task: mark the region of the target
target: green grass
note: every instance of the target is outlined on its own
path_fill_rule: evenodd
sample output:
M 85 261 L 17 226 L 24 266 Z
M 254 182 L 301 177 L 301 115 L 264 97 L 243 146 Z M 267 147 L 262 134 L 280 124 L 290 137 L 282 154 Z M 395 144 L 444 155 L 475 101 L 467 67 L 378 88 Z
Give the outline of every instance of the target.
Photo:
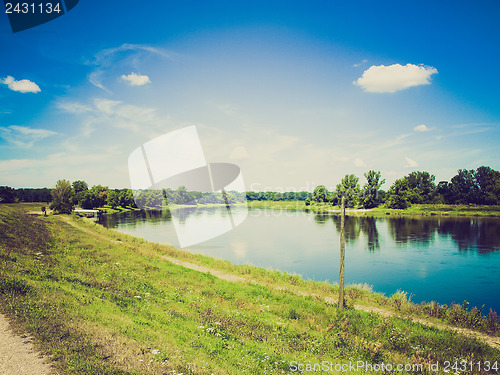
M 336 296 L 337 285 L 303 280 L 300 276 L 248 266 L 236 266 L 226 262 L 151 243 L 104 228 L 83 219 L 59 216 L 30 216 L 25 213 L 31 205 L 0 205 L 0 308 L 14 319 L 21 329 L 34 335 L 40 348 L 53 359 L 61 374 L 156 374 L 173 373 L 196 374 L 249 374 L 290 373 L 290 363 L 314 364 L 323 361 L 340 364 L 358 360 L 373 363 L 422 363 L 460 359 L 490 361 L 500 358 L 500 352 L 478 340 L 459 335 L 451 330 L 443 330 L 415 323 L 400 317 L 389 318 L 351 308 L 356 302 L 396 309 L 392 300 L 370 292 L 368 288 L 351 287 L 347 289 L 348 309 L 341 310 L 334 304 L 325 302 L 324 296 Z M 252 279 L 257 283 L 230 282 L 165 261 L 163 255 Z M 398 307 L 409 315 L 411 305 L 404 299 Z
M 352 213 L 358 215 L 369 215 L 373 216 L 380 215 L 431 215 L 454 216 L 500 216 L 500 206 L 488 205 L 458 205 L 436 204 L 414 204 L 408 208 L 403 210 L 393 209 L 389 209 L 382 206 L 376 208 L 364 210 L 360 207 L 346 209 L 347 214 Z M 306 206 L 304 201 L 248 201 L 248 207 L 258 207 L 274 209 L 286 209 L 299 210 L 308 209 L 312 211 L 340 211 L 340 206 L 332 206 L 326 203 L 313 203 L 309 206 Z
M 434 204 L 415 204 L 404 210 L 400 210 L 381 208 L 376 208 L 371 211 L 374 214 L 402 214 L 425 215 L 461 216 L 500 216 L 500 206 L 474 205 L 456 205 Z

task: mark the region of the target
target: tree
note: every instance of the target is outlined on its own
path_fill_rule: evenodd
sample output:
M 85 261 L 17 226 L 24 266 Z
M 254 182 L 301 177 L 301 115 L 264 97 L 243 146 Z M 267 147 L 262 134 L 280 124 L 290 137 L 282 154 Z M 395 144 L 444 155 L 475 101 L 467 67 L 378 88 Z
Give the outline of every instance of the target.
M 75 193 L 73 200 L 73 203 L 82 207 L 82 199 L 85 193 L 88 189 L 88 185 L 85 181 L 79 180 L 72 182 L 72 186 Z
M 78 194 L 80 192 L 88 190 L 88 185 L 85 181 L 79 180 L 77 180 L 72 183 L 72 186 L 75 192 L 75 194 Z
M 96 191 L 92 190 L 88 190 L 84 192 L 80 192 L 81 196 L 79 200 L 79 206 L 85 209 L 92 209 L 96 207 L 99 207 L 98 202 Z
M 113 209 L 120 205 L 120 199 L 119 192 L 118 192 L 115 190 L 109 190 L 107 196 L 107 204 Z
M 450 183 L 451 203 L 458 204 L 466 204 L 470 203 L 475 204 L 479 202 L 480 196 L 480 191 L 475 175 L 475 171 L 473 170 L 460 169 L 457 174 L 451 179 Z
M 93 192 L 95 201 L 94 203 L 94 207 L 102 207 L 107 203 L 108 187 L 104 187 L 100 185 L 96 185 L 89 189 Z
M 69 180 L 58 180 L 55 187 L 52 191 L 52 203 L 50 204 L 50 208 L 60 213 L 71 213 L 74 207 L 73 203 L 74 191 Z
M 481 166 L 474 173 L 475 177 L 479 190 L 478 203 L 483 204 L 489 205 L 500 204 L 500 172 L 496 171 L 489 167 Z
M 132 207 L 136 207 L 134 199 L 133 191 L 130 189 L 125 188 L 120 191 L 119 198 L 120 204 L 118 204 L 122 207 L 128 207 L 126 206 Z
M 375 207 L 380 204 L 379 193 L 381 186 L 385 183 L 385 179 L 381 179 L 381 172 L 379 171 L 370 170 L 370 171 L 364 174 L 367 181 L 363 188 L 363 192 L 361 202 L 364 208 L 371 208 Z
M 316 187 L 313 192 L 313 200 L 319 203 L 327 202 L 328 200 L 328 192 L 325 186 L 324 185 L 320 185 Z
M 359 197 L 360 192 L 360 188 L 358 183 L 359 179 L 353 174 L 348 174 L 342 179 L 341 183 L 336 186 L 336 192 L 339 199 L 343 196 L 346 198 L 346 203 L 348 207 L 353 207 L 357 205 Z
M 453 203 L 451 188 L 451 185 L 446 181 L 440 181 L 436 187 L 436 191 L 437 195 L 436 200 L 437 203 L 445 204 L 449 204 Z
M 434 182 L 435 176 L 425 171 L 414 171 L 416 172 L 411 172 L 408 176 L 404 177 L 408 183 L 408 187 L 410 190 L 409 195 L 409 199 L 411 203 L 419 204 L 424 203 L 433 203 L 435 199 L 436 193 L 436 187 Z
M 387 208 L 400 209 L 404 209 L 408 208 L 411 204 L 409 198 L 410 194 L 410 190 L 408 186 L 408 181 L 404 178 L 395 181 L 387 193 L 388 197 L 386 202 Z
M 17 201 L 16 191 L 12 188 L 7 186 L 0 186 L 0 203 L 13 203 Z

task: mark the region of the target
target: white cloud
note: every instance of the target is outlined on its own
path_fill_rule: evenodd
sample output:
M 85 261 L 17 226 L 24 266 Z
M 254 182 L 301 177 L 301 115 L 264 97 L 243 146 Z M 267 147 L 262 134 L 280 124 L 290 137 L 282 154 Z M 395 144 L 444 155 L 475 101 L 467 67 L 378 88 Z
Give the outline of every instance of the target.
M 123 71 L 125 69 L 139 69 L 143 62 L 154 56 L 159 56 L 171 60 L 176 54 L 165 50 L 144 45 L 124 44 L 118 47 L 106 49 L 99 52 L 94 56 L 94 60 L 89 63 L 96 67 L 94 71 L 89 74 L 89 81 L 95 86 L 111 94 L 111 92 L 104 83 L 108 77 L 118 75 L 117 70 Z M 138 77 L 132 77 L 127 81 L 132 85 L 131 79 L 135 82 L 141 82 L 140 77 L 148 77 L 135 74 Z M 130 77 L 134 73 L 124 77 Z M 142 78 L 143 82 L 146 79 Z
M 121 101 L 102 98 L 94 98 L 89 104 L 85 104 L 76 102 L 61 102 L 57 103 L 57 107 L 65 112 L 79 116 L 80 125 L 82 130 L 82 136 L 88 137 L 99 127 L 112 127 L 130 130 L 136 132 L 143 132 L 145 131 L 149 134 L 156 129 L 166 125 L 169 121 L 169 116 L 163 117 L 158 117 L 156 109 L 128 104 L 126 104 Z M 155 133 L 155 136 L 159 135 Z
M 59 134 L 53 131 L 44 129 L 36 129 L 22 126 L 13 125 L 6 127 L 0 127 L 0 138 L 4 139 L 8 142 L 14 144 L 19 147 L 28 148 L 32 147 L 35 142 L 42 140 L 50 136 Z
M 418 167 L 418 163 L 417 162 L 413 160 L 408 157 L 405 157 L 406 162 L 405 167 L 406 168 L 413 168 Z
M 126 81 L 129 85 L 134 86 L 142 86 L 151 83 L 150 79 L 147 75 L 143 75 L 132 72 L 133 73 L 131 73 L 127 75 L 122 75 L 121 78 L 122 80 Z
M 359 158 L 356 158 L 354 161 L 355 166 L 358 167 L 367 167 L 367 165 L 364 161 Z
M 57 102 L 57 107 L 65 112 L 73 114 L 80 114 L 84 113 L 89 112 L 92 110 L 90 107 L 74 102 L 59 102 L 58 104 Z
M 23 93 L 36 93 L 41 92 L 41 90 L 39 86 L 35 83 L 31 81 L 25 79 L 17 81 L 11 76 L 9 76 L 5 78 L 0 80 L 0 83 L 6 84 L 11 90 Z
M 363 59 L 361 63 L 357 63 L 353 64 L 353 67 L 359 67 L 364 64 L 368 62 L 368 60 L 367 59 Z
M 435 68 L 422 65 L 407 64 L 403 66 L 399 64 L 395 64 L 388 66 L 383 65 L 377 66 L 372 66 L 368 69 L 364 71 L 363 75 L 352 84 L 362 87 L 364 91 L 378 93 L 390 93 L 416 86 L 430 84 L 430 77 L 439 72 Z
M 422 125 L 415 126 L 413 130 L 419 132 L 426 132 L 432 130 L 428 128 L 425 124 L 420 124 Z
M 232 151 L 229 157 L 232 160 L 242 160 L 250 158 L 249 154 L 247 150 L 244 146 L 236 146 Z

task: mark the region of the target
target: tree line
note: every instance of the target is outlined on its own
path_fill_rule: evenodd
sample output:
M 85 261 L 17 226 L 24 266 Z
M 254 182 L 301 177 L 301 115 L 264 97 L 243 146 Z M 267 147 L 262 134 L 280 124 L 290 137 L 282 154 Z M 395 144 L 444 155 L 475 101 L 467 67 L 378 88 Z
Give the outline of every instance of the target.
M 170 203 L 187 205 L 202 204 L 223 204 L 250 201 L 305 201 L 306 206 L 316 203 L 338 205 L 342 196 L 344 196 L 348 207 L 372 208 L 383 205 L 389 208 L 402 209 L 408 208 L 412 204 L 459 204 L 500 205 L 500 172 L 484 165 L 474 170 L 460 169 L 450 181 L 441 181 L 435 184 L 435 176 L 425 171 L 415 171 L 395 181 L 387 191 L 380 189 L 385 182 L 380 171 L 371 170 L 364 174 L 366 181 L 361 188 L 359 178 L 353 174 L 346 174 L 332 192 L 323 185 L 317 186 L 312 193 L 306 191 L 294 192 L 249 192 L 225 191 L 214 193 L 205 193 L 194 191 L 188 191 L 183 185 L 176 189 L 144 190 L 134 192 L 130 189 L 110 189 L 106 186 L 96 185 L 89 187 L 85 181 L 77 180 L 72 183 L 66 180 L 59 180 L 54 189 L 43 188 L 35 189 L 16 189 L 6 186 L 0 186 L 0 203 L 29 202 L 52 202 L 50 207 L 60 212 L 71 212 L 76 205 L 87 210 L 107 205 L 113 208 L 120 207 L 140 207 L 159 208 L 164 207 Z
M 306 201 L 306 205 L 312 202 L 338 204 L 340 197 L 345 196 L 348 207 L 354 207 L 373 208 L 384 204 L 387 208 L 402 209 L 408 208 L 412 204 L 459 204 L 500 205 L 500 172 L 484 165 L 474 170 L 460 169 L 450 181 L 442 181 L 435 184 L 435 176 L 425 171 L 419 171 L 411 172 L 406 176 L 395 181 L 386 192 L 380 188 L 386 182 L 381 177 L 381 173 L 372 170 L 364 174 L 366 182 L 361 189 L 358 177 L 352 174 L 346 175 L 336 187 L 335 191 L 329 192 L 324 185 L 320 185 L 315 188 L 311 199 Z

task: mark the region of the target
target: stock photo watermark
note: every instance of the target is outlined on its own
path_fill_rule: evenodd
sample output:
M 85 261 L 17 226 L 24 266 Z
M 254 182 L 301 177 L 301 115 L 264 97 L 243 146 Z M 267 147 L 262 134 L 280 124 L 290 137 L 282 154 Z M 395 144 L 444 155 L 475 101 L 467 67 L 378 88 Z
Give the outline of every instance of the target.
M 79 2 L 79 0 L 4 0 L 5 10 L 13 33 L 15 33 L 35 27 L 53 20 L 62 16 L 73 9 Z
M 290 371 L 299 373 L 310 372 L 322 372 L 345 373 L 362 372 L 399 373 L 435 373 L 442 372 L 446 373 L 479 372 L 492 373 L 498 371 L 499 367 L 498 361 L 476 361 L 456 360 L 454 361 L 430 362 L 425 364 L 419 363 L 372 363 L 365 361 L 351 361 L 343 363 L 333 363 L 328 361 L 324 361 L 315 363 L 301 363 L 294 361 L 290 361 Z
M 161 210 L 166 209 L 168 204 L 175 204 L 194 209 L 200 204 L 221 204 L 227 211 L 227 215 L 218 220 L 196 220 L 196 216 L 187 217 L 183 211 L 174 209 L 171 210 L 172 219 L 180 246 L 185 247 L 194 245 L 216 237 L 229 231 L 242 223 L 248 215 L 243 177 L 239 167 L 230 163 L 208 163 L 205 158 L 198 134 L 195 126 L 189 126 L 163 135 L 147 142 L 133 151 L 130 155 L 128 161 L 128 166 L 131 185 L 137 207 L 147 210 Z M 236 194 L 239 198 L 236 202 L 234 198 Z

